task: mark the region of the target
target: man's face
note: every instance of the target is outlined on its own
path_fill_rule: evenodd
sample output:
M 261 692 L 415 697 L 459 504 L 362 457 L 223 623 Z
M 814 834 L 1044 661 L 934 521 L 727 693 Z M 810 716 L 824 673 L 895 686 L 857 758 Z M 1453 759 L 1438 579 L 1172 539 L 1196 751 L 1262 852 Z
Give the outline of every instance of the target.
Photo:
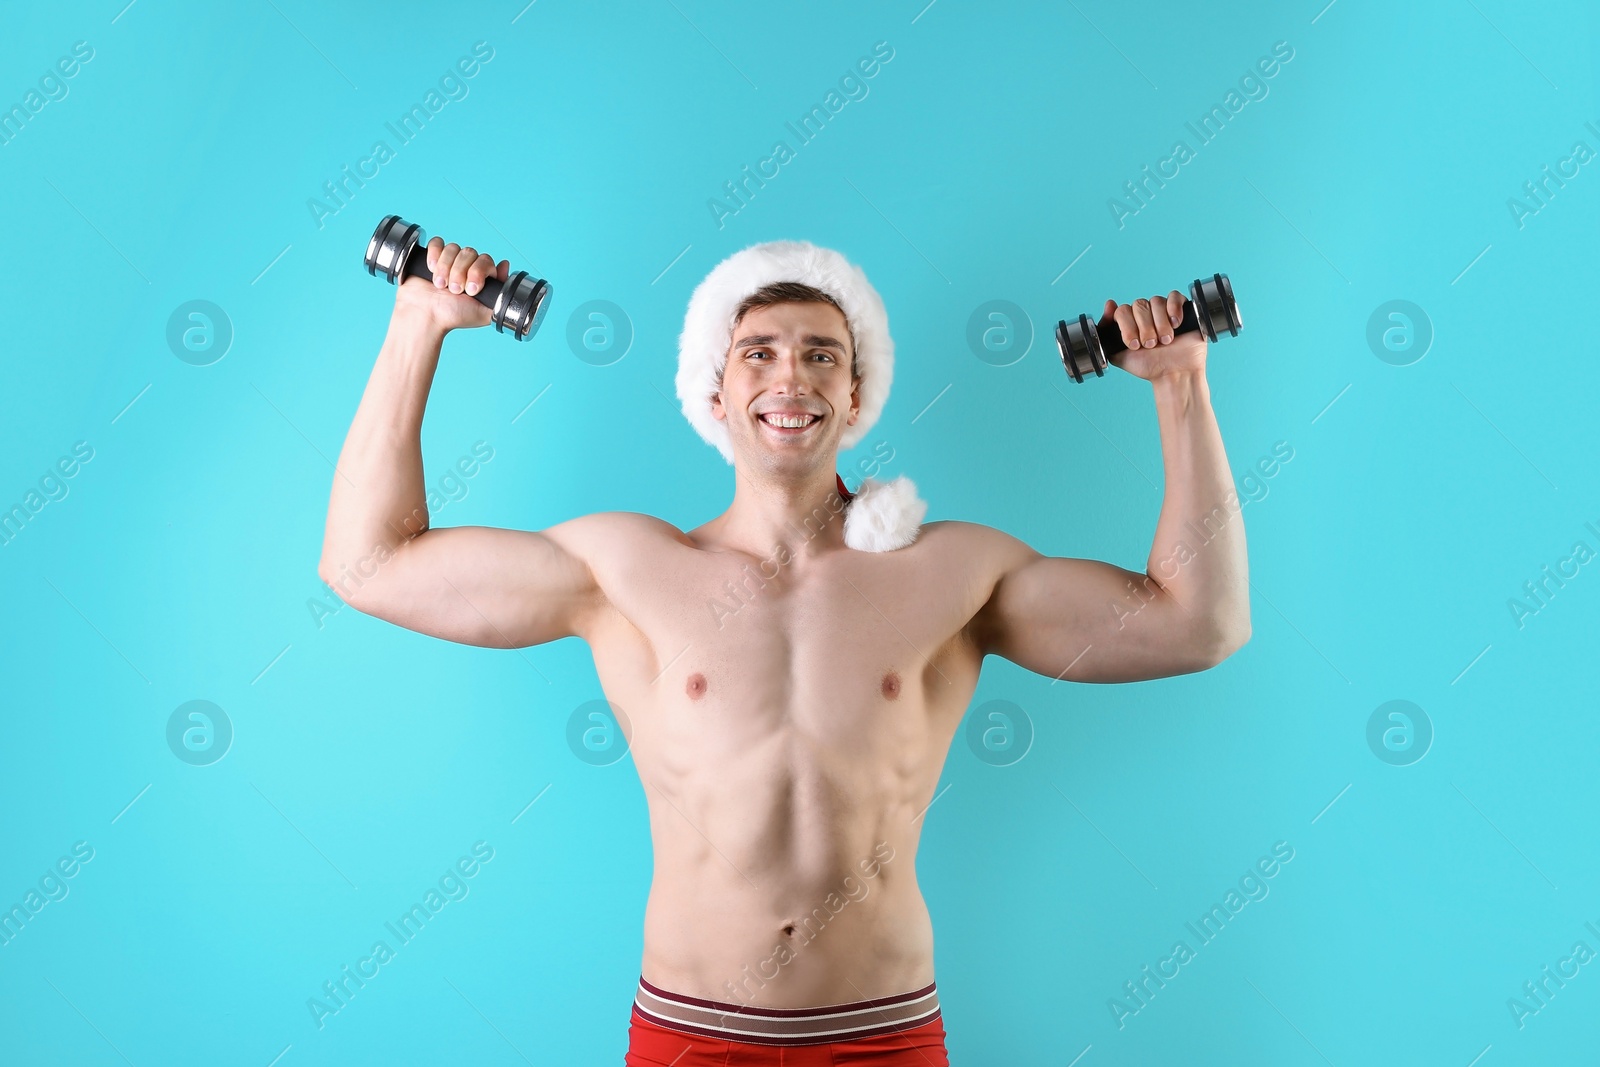
M 859 381 L 851 378 L 852 353 L 845 316 L 834 306 L 819 302 L 781 304 L 750 310 L 734 329 L 720 393 L 712 402 L 713 416 L 727 422 L 735 456 L 742 463 L 768 472 L 802 474 L 820 465 L 835 465 L 840 439 L 859 414 Z M 805 424 L 794 429 L 777 425 L 781 416 L 799 417 Z

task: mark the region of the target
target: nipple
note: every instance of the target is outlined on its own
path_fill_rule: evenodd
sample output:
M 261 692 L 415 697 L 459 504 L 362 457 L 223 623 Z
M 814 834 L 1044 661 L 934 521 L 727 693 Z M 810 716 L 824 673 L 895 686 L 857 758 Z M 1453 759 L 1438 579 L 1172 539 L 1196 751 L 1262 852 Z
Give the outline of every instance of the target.
M 884 677 L 881 684 L 881 690 L 885 698 L 893 700 L 898 698 L 901 688 L 901 679 L 896 671 L 890 670 Z
M 691 700 L 698 700 L 703 697 L 707 690 L 707 682 L 705 676 L 701 673 L 697 672 L 690 675 L 686 682 L 685 691 Z

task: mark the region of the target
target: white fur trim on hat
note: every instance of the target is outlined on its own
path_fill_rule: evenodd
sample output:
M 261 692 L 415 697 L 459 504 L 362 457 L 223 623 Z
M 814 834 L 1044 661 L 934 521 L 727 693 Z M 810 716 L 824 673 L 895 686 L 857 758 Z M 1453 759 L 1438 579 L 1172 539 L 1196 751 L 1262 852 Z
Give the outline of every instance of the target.
M 733 317 L 743 299 L 764 286 L 778 282 L 799 282 L 824 291 L 838 303 L 854 336 L 856 367 L 860 376 L 858 420 L 841 435 L 841 451 L 855 446 L 875 424 L 888 398 L 893 375 L 894 347 L 883 302 L 860 268 L 850 263 L 841 253 L 802 241 L 774 241 L 749 246 L 721 261 L 696 288 L 690 300 L 680 339 L 676 389 L 685 416 L 704 440 L 716 447 L 730 465 L 734 459 L 727 423 L 714 417 L 711 405 L 732 341 Z M 914 542 L 926 509 L 910 480 L 902 476 L 886 484 L 868 479 L 847 506 L 845 532 L 847 546 L 865 551 L 888 551 Z
M 847 547 L 862 551 L 878 552 L 895 550 L 911 544 L 917 537 L 927 506 L 918 496 L 913 481 L 902 475 L 886 483 L 866 478 L 847 506 L 844 536 Z

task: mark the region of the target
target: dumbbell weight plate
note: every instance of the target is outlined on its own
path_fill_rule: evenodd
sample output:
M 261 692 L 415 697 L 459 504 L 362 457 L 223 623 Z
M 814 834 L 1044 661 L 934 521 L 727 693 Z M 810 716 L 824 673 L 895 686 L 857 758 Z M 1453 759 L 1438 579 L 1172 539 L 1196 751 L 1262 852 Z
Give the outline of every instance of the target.
M 1081 313 L 1075 321 L 1062 320 L 1058 323 L 1057 342 L 1066 371 L 1074 381 L 1081 383 L 1091 370 L 1096 376 L 1103 376 L 1107 365 L 1107 359 L 1095 324 Z
M 364 258 L 364 263 L 370 275 L 376 276 L 379 271 L 383 271 L 386 281 L 394 285 L 403 275 L 405 263 L 422 238 L 421 227 L 406 222 L 397 215 L 388 215 L 381 220 L 369 241 Z
M 510 332 L 521 341 L 538 330 L 543 321 L 549 302 L 550 286 L 545 280 L 532 278 L 525 270 L 511 275 L 497 293 L 491 306 L 492 322 L 499 332 Z M 485 282 L 485 292 L 489 282 L 497 280 L 492 278 Z
M 1230 336 L 1237 336 L 1243 325 L 1229 280 L 1226 275 L 1218 273 L 1207 279 L 1195 279 L 1191 286 L 1191 303 L 1196 309 L 1196 317 L 1202 332 L 1208 342 L 1214 341 L 1225 329 Z

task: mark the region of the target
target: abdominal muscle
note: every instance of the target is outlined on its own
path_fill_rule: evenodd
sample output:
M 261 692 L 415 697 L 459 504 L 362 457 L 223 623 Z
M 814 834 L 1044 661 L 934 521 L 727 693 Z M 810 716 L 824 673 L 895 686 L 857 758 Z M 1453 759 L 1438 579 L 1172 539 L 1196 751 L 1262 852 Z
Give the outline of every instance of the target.
M 799 738 L 776 736 L 749 758 L 715 768 L 716 782 L 681 783 L 671 796 L 647 780 L 655 854 L 655 875 L 645 913 L 642 977 L 667 991 L 719 1002 L 766 1007 L 807 1007 L 871 999 L 920 988 L 934 981 L 932 924 L 916 880 L 917 806 L 882 789 L 854 799 L 839 785 L 863 768 L 824 766 Z M 641 779 L 651 774 L 647 762 L 640 762 Z

